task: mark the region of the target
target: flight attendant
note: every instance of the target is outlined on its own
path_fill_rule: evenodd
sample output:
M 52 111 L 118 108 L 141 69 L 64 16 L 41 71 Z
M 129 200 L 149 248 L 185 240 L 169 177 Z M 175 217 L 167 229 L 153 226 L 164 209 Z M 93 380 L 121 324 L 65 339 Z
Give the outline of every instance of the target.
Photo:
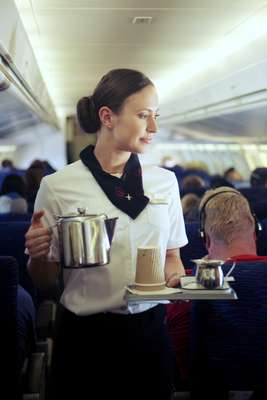
M 172 387 L 173 357 L 164 318 L 164 305 L 157 303 L 128 304 L 125 298 L 125 286 L 134 283 L 135 276 L 137 249 L 143 246 L 157 246 L 160 250 L 166 283 L 170 287 L 177 285 L 184 270 L 180 257 L 179 248 L 187 243 L 177 181 L 173 173 L 163 168 L 142 165 L 137 154 L 146 152 L 157 132 L 158 100 L 156 89 L 150 79 L 140 72 L 128 69 L 118 69 L 108 72 L 99 82 L 92 95 L 80 99 L 77 106 L 78 121 L 85 132 L 97 134 L 96 146 L 87 146 L 80 154 L 80 159 L 55 173 L 43 178 L 35 203 L 35 211 L 30 229 L 26 235 L 26 244 L 30 257 L 28 267 L 33 280 L 40 286 L 54 284 L 60 274 L 58 234 L 48 228 L 55 223 L 55 215 L 65 215 L 74 211 L 79 207 L 86 207 L 90 214 L 106 214 L 109 218 L 118 217 L 117 224 L 111 250 L 111 262 L 105 266 L 64 271 L 64 289 L 60 302 L 60 312 L 53 356 L 52 377 L 53 398 L 90 398 L 107 399 L 113 396 L 117 399 L 141 399 L 166 400 L 170 399 Z

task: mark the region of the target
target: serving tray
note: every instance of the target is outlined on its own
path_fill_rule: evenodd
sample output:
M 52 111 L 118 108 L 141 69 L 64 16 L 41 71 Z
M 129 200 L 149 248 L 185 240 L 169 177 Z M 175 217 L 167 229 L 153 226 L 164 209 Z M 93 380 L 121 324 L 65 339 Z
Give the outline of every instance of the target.
M 182 276 L 181 279 L 181 287 L 177 288 L 167 288 L 162 290 L 154 291 L 139 291 L 135 285 L 128 286 L 126 289 L 126 299 L 129 303 L 132 302 L 157 301 L 168 300 L 172 301 L 179 300 L 217 300 L 221 299 L 226 300 L 233 300 L 238 298 L 235 292 L 231 287 L 227 280 L 222 289 L 208 289 L 196 287 L 196 280 L 194 276 Z M 195 286 L 192 286 L 193 283 Z

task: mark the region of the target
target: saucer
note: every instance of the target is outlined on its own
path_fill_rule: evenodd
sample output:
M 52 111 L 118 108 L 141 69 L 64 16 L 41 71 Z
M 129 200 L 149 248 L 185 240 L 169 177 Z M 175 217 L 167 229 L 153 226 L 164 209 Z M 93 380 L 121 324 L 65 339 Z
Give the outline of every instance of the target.
M 227 280 L 224 281 L 224 283 L 222 287 L 220 287 L 209 289 L 203 286 L 196 282 L 196 277 L 194 276 L 181 276 L 180 281 L 181 289 L 185 290 L 210 291 L 216 292 L 221 291 L 230 290 L 230 287 Z
M 165 281 L 163 282 L 147 284 L 143 283 L 139 283 L 135 282 L 134 284 L 137 288 L 138 289 L 136 290 L 149 292 L 154 291 L 159 291 L 163 290 L 166 286 L 165 287 L 166 283 Z

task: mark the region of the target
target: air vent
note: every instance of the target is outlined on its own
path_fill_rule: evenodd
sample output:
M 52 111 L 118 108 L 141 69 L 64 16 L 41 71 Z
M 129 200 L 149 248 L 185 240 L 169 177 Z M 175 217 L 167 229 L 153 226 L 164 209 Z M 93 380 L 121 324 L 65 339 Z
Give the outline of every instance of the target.
M 132 24 L 151 24 L 153 18 L 149 16 L 137 16 L 139 17 L 134 17 L 132 20 Z

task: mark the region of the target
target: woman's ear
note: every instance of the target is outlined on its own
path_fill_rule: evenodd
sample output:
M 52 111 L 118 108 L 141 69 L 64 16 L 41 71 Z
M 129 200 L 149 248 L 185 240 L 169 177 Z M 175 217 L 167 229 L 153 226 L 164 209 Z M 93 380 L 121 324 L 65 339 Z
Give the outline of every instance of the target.
M 111 129 L 113 128 L 113 113 L 112 111 L 109 107 L 105 106 L 104 106 L 99 109 L 99 116 L 102 126 L 103 124 L 106 128 Z

